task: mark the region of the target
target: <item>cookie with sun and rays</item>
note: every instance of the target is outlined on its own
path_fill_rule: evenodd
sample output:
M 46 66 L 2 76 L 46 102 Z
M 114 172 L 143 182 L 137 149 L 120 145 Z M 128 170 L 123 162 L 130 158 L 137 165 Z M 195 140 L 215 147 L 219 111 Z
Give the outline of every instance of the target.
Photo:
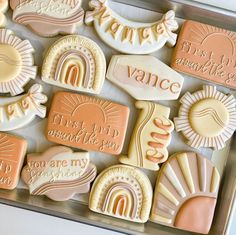
M 211 161 L 200 155 L 193 152 L 189 152 L 185 153 L 179 153 L 172 155 L 162 167 L 158 176 L 155 191 L 151 215 L 151 221 L 164 225 L 194 232 L 206 234 L 209 232 L 212 222 L 217 199 L 220 180 L 220 176 L 218 171 Z
M 125 106 L 106 100 L 91 96 L 79 95 L 81 94 L 66 92 L 57 92 L 54 96 L 49 115 L 46 133 L 48 140 L 60 144 L 82 149 L 86 150 L 90 150 L 112 154 L 117 155 L 121 153 L 123 147 L 129 116 L 129 108 Z
M 150 182 L 147 176 L 143 172 L 136 168 L 130 166 L 122 165 L 116 165 L 108 168 L 101 172 L 95 181 L 92 187 L 89 200 L 89 208 L 93 211 L 118 218 L 135 222 L 140 223 L 144 223 L 148 220 L 152 202 L 153 190 Z
M 0 93 L 6 93 L 10 92 L 14 96 L 23 92 L 23 87 L 28 83 L 30 79 L 35 79 L 37 72 L 37 67 L 34 66 L 34 61 L 33 54 L 34 50 L 32 46 L 28 40 L 22 40 L 18 37 L 14 35 L 12 31 L 7 29 L 0 29 Z
M 184 136 L 187 140 L 189 145 L 194 148 L 207 147 L 211 147 L 217 150 L 221 149 L 225 147 L 225 142 L 230 139 L 236 129 L 236 100 L 234 96 L 229 94 L 227 95 L 217 90 L 215 86 L 205 85 L 202 90 L 192 93 L 187 92 L 180 100 L 181 104 L 178 117 L 174 118 L 175 127 L 178 132 L 182 132 Z
M 198 22 L 187 20 L 184 23 L 179 34 L 177 43 L 173 54 L 171 67 L 178 71 L 206 80 L 231 88 L 236 89 L 236 32 L 234 32 Z
M 27 141 L 22 138 L 12 135 L 1 132 L 0 133 L 0 188 L 5 189 L 13 189 L 16 187 L 19 180 L 21 168 L 23 164 L 27 148 Z

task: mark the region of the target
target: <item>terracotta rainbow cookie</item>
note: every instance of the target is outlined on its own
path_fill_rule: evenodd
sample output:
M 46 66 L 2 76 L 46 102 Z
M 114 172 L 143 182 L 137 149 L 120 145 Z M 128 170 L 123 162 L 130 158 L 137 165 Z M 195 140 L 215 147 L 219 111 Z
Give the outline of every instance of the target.
M 4 27 L 6 23 L 6 18 L 4 14 L 8 9 L 8 0 L 0 0 L 0 27 Z
M 10 0 L 10 5 L 13 10 L 13 20 L 19 24 L 26 25 L 39 35 L 47 37 L 50 36 L 54 36 L 58 34 L 71 34 L 75 32 L 77 26 L 83 23 L 84 12 L 81 6 L 82 0 Z
M 76 91 L 80 91 L 97 94 L 101 91 L 104 82 L 106 69 L 106 61 L 103 52 L 99 46 L 93 41 L 88 38 L 82 36 L 76 35 L 71 35 L 62 38 L 54 43 L 48 51 L 46 55 L 43 63 L 42 72 L 42 79 L 47 83 Z
M 170 143 L 171 139 L 171 133 L 174 129 L 173 123 L 169 120 L 170 108 L 160 105 L 155 103 L 142 101 L 139 101 L 134 104 L 137 108 L 141 109 L 141 111 L 134 130 L 131 139 L 128 152 L 128 156 L 123 156 L 119 159 L 121 163 L 127 164 L 148 169 L 153 170 L 159 170 L 159 164 L 165 162 L 168 157 L 168 152 L 167 147 Z
M 5 189 L 14 189 L 17 185 L 19 180 L 21 168 L 23 164 L 27 148 L 27 141 L 22 138 L 4 133 L 0 132 L 0 188 Z
M 167 43 L 172 46 L 174 46 L 176 42 L 177 35 L 171 31 L 178 30 L 178 24 L 175 19 L 175 15 L 174 11 L 169 11 L 163 16 L 161 20 L 151 23 L 144 23 L 131 21 L 122 17 L 112 10 L 109 6 L 109 0 L 92 0 L 88 3 L 93 11 L 86 12 L 85 23 L 90 25 L 92 22 L 98 34 L 104 42 L 113 48 L 121 52 L 128 54 L 148 54 L 153 52 L 163 47 Z
M 232 95 L 226 95 L 216 90 L 216 87 L 207 85 L 205 85 L 202 90 L 200 90 L 191 94 L 188 92 L 182 97 L 180 101 L 182 105 L 179 110 L 179 116 L 174 119 L 175 126 L 177 131 L 181 131 L 187 140 L 189 145 L 194 148 L 207 147 L 211 147 L 217 150 L 221 149 L 225 147 L 225 142 L 230 139 L 236 129 L 236 98 Z
M 178 153 L 169 158 L 167 162 L 162 166 L 157 180 L 151 214 L 151 221 L 168 226 L 203 234 L 207 234 L 209 232 L 212 222 L 217 199 L 220 180 L 220 176 L 218 171 L 212 162 L 202 156 L 192 152 L 186 153 Z
M 57 143 L 86 150 L 92 150 L 117 155 L 121 153 L 123 147 L 129 116 L 129 108 L 125 106 L 106 100 L 90 96 L 88 96 L 67 92 L 57 92 L 54 96 L 49 115 L 46 133 L 48 140 Z
M 117 166 L 112 166 L 104 170 L 96 179 L 92 187 L 90 195 L 89 204 L 89 208 L 93 211 L 126 220 L 129 220 L 133 222 L 144 223 L 148 220 L 151 207 L 153 190 L 150 182 L 148 178 L 144 173 L 137 169 L 129 166 L 121 165 L 115 165 Z
M 177 44 L 173 56 L 171 67 L 178 71 L 206 80 L 217 83 L 221 85 L 236 89 L 236 41 L 236 33 L 231 31 L 205 24 L 193 21 L 186 21 L 183 25 L 179 35 Z
M 34 50 L 32 46 L 28 40 L 21 40 L 19 37 L 15 36 L 11 30 L 4 29 L 0 29 L 0 93 L 6 93 L 10 92 L 12 96 L 19 94 L 23 92 L 23 87 L 28 83 L 30 79 L 35 79 L 37 72 L 37 67 L 34 66 L 34 61 L 33 54 Z
M 31 122 L 36 116 L 43 118 L 46 116 L 46 107 L 40 104 L 47 103 L 47 96 L 42 93 L 42 86 L 38 84 L 34 84 L 29 90 L 28 93 L 20 96 L 7 98 L 3 97 L 0 97 L 0 131 L 8 131 L 17 129 L 25 126 Z
M 29 186 L 30 194 L 35 195 L 45 195 L 51 199 L 57 201 L 63 201 L 68 200 L 73 197 L 77 193 L 85 193 L 89 192 L 90 188 L 90 184 L 96 176 L 96 168 L 93 164 L 89 163 L 89 152 L 74 152 L 69 148 L 61 146 L 58 146 L 50 148 L 41 154 L 29 154 L 27 157 L 27 164 L 24 168 L 22 172 L 22 178 L 27 185 Z
M 124 55 L 116 55 L 113 56 L 109 65 L 106 77 L 115 84 L 122 88 L 126 91 L 137 100 L 174 100 L 178 98 L 183 84 L 184 78 L 176 72 L 160 61 L 156 58 L 152 56 L 146 56 Z

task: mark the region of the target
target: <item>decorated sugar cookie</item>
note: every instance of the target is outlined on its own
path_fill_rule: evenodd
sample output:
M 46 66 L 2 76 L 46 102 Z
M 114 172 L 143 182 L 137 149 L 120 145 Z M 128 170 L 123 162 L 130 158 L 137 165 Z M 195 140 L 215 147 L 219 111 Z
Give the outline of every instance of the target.
M 17 129 L 25 126 L 31 122 L 36 116 L 43 118 L 46 116 L 46 106 L 41 105 L 47 102 L 47 96 L 42 93 L 42 85 L 36 84 L 29 89 L 28 93 L 20 96 L 7 98 L 3 97 L 0 98 L 0 131 L 8 131 Z
M 13 10 L 13 20 L 18 23 L 29 27 L 35 32 L 40 35 L 45 37 L 54 36 L 58 34 L 70 34 L 75 33 L 76 27 L 83 23 L 84 12 L 81 6 L 82 0 L 10 0 L 10 5 Z
M 8 0 L 0 0 L 0 27 L 4 27 L 6 23 L 6 18 L 4 14 L 8 9 Z
M 225 143 L 233 134 L 236 128 L 236 98 L 232 95 L 225 95 L 224 93 L 217 91 L 216 87 L 207 85 L 205 85 L 202 90 L 200 90 L 191 94 L 188 92 L 182 97 L 180 101 L 182 105 L 179 110 L 179 116 L 174 119 L 176 130 L 182 132 L 191 147 L 197 148 L 204 147 L 211 147 L 217 150 L 221 149 L 225 147 Z
M 0 93 L 6 93 L 10 92 L 12 96 L 19 94 L 23 92 L 23 87 L 28 83 L 30 79 L 35 79 L 37 72 L 37 68 L 34 64 L 33 54 L 34 50 L 32 46 L 28 40 L 22 40 L 18 37 L 14 35 L 12 31 L 5 29 L 0 29 Z
M 176 72 L 153 56 L 127 55 L 115 55 L 111 59 L 106 76 L 112 82 L 126 91 L 137 100 L 174 100 L 178 98 L 180 94 L 182 87 L 184 79 L 181 75 Z
M 23 164 L 27 148 L 27 141 L 22 138 L 12 135 L 1 132 L 0 133 L 0 188 L 5 189 L 14 189 L 17 185 L 19 180 L 21 168 Z
M 103 52 L 99 46 L 93 41 L 89 38 L 77 35 L 71 35 L 62 38 L 53 44 L 46 54 L 43 64 L 42 71 L 42 79 L 47 83 L 76 91 L 80 91 L 97 94 L 101 91 L 104 82 L 106 69 L 106 61 Z
M 154 222 L 168 226 L 203 234 L 207 234 L 209 232 L 212 222 L 214 214 L 217 198 L 220 180 L 220 176 L 218 171 L 211 161 L 198 154 L 192 152 L 178 153 L 169 158 L 167 162 L 162 166 L 157 180 L 150 219 Z
M 174 129 L 174 126 L 171 120 L 169 120 L 170 109 L 164 106 L 155 103 L 142 101 L 139 101 L 134 104 L 137 108 L 141 109 L 141 111 L 131 138 L 131 140 L 128 151 L 128 156 L 121 156 L 119 160 L 122 163 L 144 168 L 152 170 L 159 170 L 159 164 L 165 162 L 168 157 L 168 152 L 167 147 L 170 143 L 171 139 L 171 133 Z
M 124 18 L 119 15 L 110 8 L 108 0 L 90 0 L 89 4 L 92 11 L 86 12 L 85 21 L 86 24 L 90 24 L 93 23 L 94 27 L 101 39 L 111 47 L 121 52 L 128 54 L 148 54 L 153 52 L 163 47 L 167 43 L 172 46 L 174 46 L 176 42 L 177 35 L 172 32 L 178 29 L 178 24 L 175 19 L 175 15 L 174 11 L 170 11 L 165 14 L 162 19 L 156 22 L 150 23 L 143 23 L 131 21 Z
M 122 165 L 116 165 L 108 168 L 103 171 L 96 179 L 93 185 L 90 195 L 89 204 L 89 208 L 93 211 L 126 220 L 129 220 L 133 222 L 144 223 L 148 220 L 151 207 L 153 190 L 150 182 L 147 176 L 141 171 L 136 168 L 128 166 Z
M 90 188 L 90 184 L 96 176 L 96 166 L 90 163 L 89 154 L 88 152 L 74 152 L 69 148 L 61 146 L 56 146 L 50 148 L 43 153 L 39 154 L 29 154 L 27 157 L 27 164 L 24 168 L 22 172 L 22 178 L 28 186 L 31 195 L 45 195 L 51 199 L 57 201 L 63 201 L 68 200 L 73 197 L 77 193 L 85 193 L 89 192 Z

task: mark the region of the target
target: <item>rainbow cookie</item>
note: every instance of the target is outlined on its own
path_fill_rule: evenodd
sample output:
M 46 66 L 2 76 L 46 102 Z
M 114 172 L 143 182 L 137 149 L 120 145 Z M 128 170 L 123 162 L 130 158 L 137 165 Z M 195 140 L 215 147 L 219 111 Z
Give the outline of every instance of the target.
M 227 95 L 219 91 L 213 86 L 205 85 L 202 90 L 192 93 L 187 92 L 180 100 L 181 104 L 178 117 L 174 118 L 175 127 L 178 132 L 182 132 L 184 136 L 187 140 L 189 145 L 194 148 L 207 147 L 211 147 L 217 150 L 224 148 L 227 140 L 231 138 L 236 128 L 236 98 L 232 95 Z
M 188 152 L 186 153 L 177 153 L 170 157 L 166 163 L 162 166 L 158 176 L 155 191 L 150 219 L 154 222 L 168 226 L 203 234 L 207 234 L 209 232 L 212 222 L 214 214 L 220 181 L 220 176 L 218 171 L 212 162 L 200 155 L 192 152 Z
M 30 194 L 35 195 L 45 195 L 51 199 L 57 201 L 63 201 L 68 200 L 73 197 L 77 193 L 85 193 L 89 192 L 90 188 L 90 184 L 96 176 L 96 168 L 93 164 L 89 163 L 89 152 L 74 152 L 69 148 L 61 146 L 57 146 L 50 148 L 41 154 L 29 154 L 27 157 L 27 164 L 24 168 L 22 172 L 22 178 L 29 188 Z
M 71 34 L 75 32 L 77 26 L 83 23 L 84 12 L 81 6 L 82 0 L 21 0 L 10 0 L 10 5 L 13 10 L 13 20 L 18 23 L 29 27 L 35 32 L 40 35 L 46 37 L 55 36 L 59 34 Z
M 6 18 L 4 14 L 8 9 L 8 0 L 0 0 L 0 27 L 4 27 L 6 23 Z
M 101 172 L 95 181 L 91 190 L 89 201 L 89 208 L 93 211 L 122 219 L 140 223 L 144 223 L 148 220 L 151 207 L 153 193 L 151 184 L 148 178 L 144 173 L 137 169 L 133 167 L 122 165 L 116 165 L 108 168 Z

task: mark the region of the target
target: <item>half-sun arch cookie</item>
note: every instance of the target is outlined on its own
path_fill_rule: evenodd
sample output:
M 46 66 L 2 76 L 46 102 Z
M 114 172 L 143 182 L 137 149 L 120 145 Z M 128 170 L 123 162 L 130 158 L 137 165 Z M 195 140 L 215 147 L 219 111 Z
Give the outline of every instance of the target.
M 171 141 L 171 134 L 174 129 L 174 124 L 169 118 L 170 108 L 152 102 L 142 101 L 136 101 L 135 106 L 141 110 L 140 114 L 133 132 L 129 146 L 128 152 L 128 156 L 122 156 L 118 159 L 121 163 L 135 166 L 145 168 L 151 170 L 159 170 L 159 165 L 167 160 L 169 154 L 167 148 Z
M 29 154 L 27 157 L 27 165 L 23 169 L 22 174 L 22 178 L 28 186 L 31 195 L 45 195 L 51 199 L 57 201 L 63 201 L 71 199 L 75 194 L 80 193 L 88 193 L 90 189 L 90 183 L 95 179 L 97 170 L 96 171 L 96 166 L 90 163 L 89 152 L 74 152 L 69 148 L 62 146 L 55 146 L 48 149 L 43 153 L 33 154 Z
M 14 35 L 12 31 L 7 29 L 0 29 L 0 93 L 6 93 L 10 92 L 12 96 L 19 94 L 23 92 L 23 87 L 28 83 L 30 79 L 35 79 L 37 74 L 37 68 L 34 64 L 34 60 L 33 55 L 34 50 L 32 46 L 28 40 L 22 40 L 18 37 Z
M 8 0 L 0 0 L 0 27 L 4 27 L 6 23 L 6 16 L 4 14 L 8 9 Z
M 47 37 L 55 36 L 59 34 L 71 34 L 75 33 L 76 27 L 83 23 L 84 11 L 81 7 L 82 0 L 19 0 L 10 0 L 10 5 L 13 11 L 13 15 L 12 19 L 16 22 L 20 24 L 25 25 L 32 29 L 36 33 L 42 36 Z
M 176 42 L 177 34 L 172 32 L 178 30 L 178 24 L 175 18 L 175 14 L 173 10 L 169 11 L 163 16 L 161 20 L 155 22 L 149 23 L 145 23 L 137 22 L 126 19 L 119 15 L 114 11 L 110 8 L 108 0 L 90 0 L 89 5 L 92 11 L 86 11 L 85 22 L 87 24 L 93 23 L 94 27 L 101 39 L 111 47 L 123 53 L 130 54 L 149 54 L 163 47 L 167 43 L 172 46 L 174 46 Z
M 144 223 L 148 220 L 151 207 L 153 190 L 150 182 L 147 176 L 141 171 L 136 168 L 130 166 L 120 165 L 116 165 L 108 168 L 101 172 L 97 178 L 94 183 L 90 194 L 89 203 L 89 208 L 93 211 L 122 219 L 140 223 Z
M 62 38 L 55 42 L 50 48 L 46 54 L 43 62 L 42 71 L 42 80 L 49 84 L 77 91 L 80 91 L 97 94 L 101 91 L 104 82 L 106 70 L 106 62 L 104 54 L 100 47 L 96 43 L 90 39 L 86 37 L 77 35 L 70 35 Z
M 211 147 L 217 150 L 224 148 L 227 140 L 231 138 L 236 128 L 236 100 L 234 96 L 230 94 L 227 95 L 217 90 L 215 86 L 205 85 L 202 90 L 192 93 L 187 92 L 180 100 L 181 104 L 178 117 L 174 118 L 175 127 L 177 132 L 182 132 L 184 136 L 187 140 L 189 145 L 194 148 L 207 147 Z
M 218 171 L 211 161 L 200 155 L 193 152 L 189 152 L 185 153 L 177 153 L 170 157 L 166 163 L 162 166 L 158 176 L 154 196 L 152 209 L 150 219 L 154 222 L 168 226 L 199 233 L 207 234 L 209 232 L 212 222 L 217 199 L 220 180 L 220 176 Z

